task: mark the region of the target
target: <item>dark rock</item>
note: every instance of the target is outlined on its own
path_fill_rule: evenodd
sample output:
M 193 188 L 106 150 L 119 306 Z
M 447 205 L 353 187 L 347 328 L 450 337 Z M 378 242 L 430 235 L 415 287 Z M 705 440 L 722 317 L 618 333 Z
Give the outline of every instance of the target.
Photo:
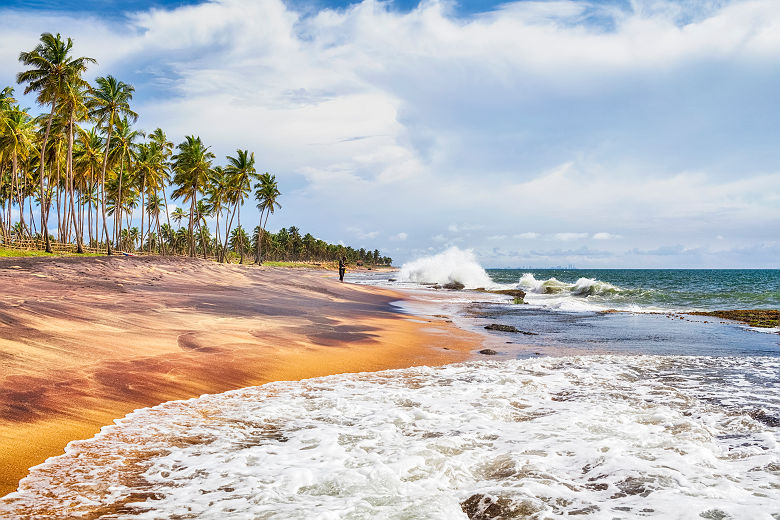
M 491 324 L 484 327 L 485 329 L 506 332 L 518 333 L 520 332 L 516 327 L 507 325 L 497 324 Z
M 457 281 L 453 281 L 446 284 L 442 285 L 442 288 L 446 289 L 455 290 L 461 290 L 465 288 L 464 284 L 461 283 Z
M 512 326 L 497 324 L 491 324 L 486 326 L 485 325 L 485 329 L 490 330 L 494 330 L 504 332 L 518 333 L 526 335 L 538 335 L 538 333 L 520 330 Z
M 484 350 L 480 350 L 479 353 L 485 355 L 495 355 L 498 353 L 494 350 L 490 349 L 482 349 Z
M 487 291 L 495 294 L 499 294 L 511 296 L 517 298 L 524 298 L 526 294 L 524 291 L 517 289 L 508 289 L 506 290 L 495 290 Z
M 393 282 L 397 281 L 397 279 L 395 278 L 388 278 L 388 281 Z
M 484 494 L 474 494 L 461 503 L 462 510 L 470 520 L 487 520 L 500 519 L 523 518 L 529 517 L 539 510 L 528 502 L 515 502 L 506 497 L 496 497 Z

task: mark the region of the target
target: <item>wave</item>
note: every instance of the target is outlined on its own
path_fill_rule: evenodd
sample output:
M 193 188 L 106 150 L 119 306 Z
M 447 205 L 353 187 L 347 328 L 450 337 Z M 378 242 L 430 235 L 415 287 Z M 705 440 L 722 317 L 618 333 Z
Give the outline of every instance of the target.
M 684 356 L 586 356 L 502 362 L 484 362 L 328 377 L 289 383 L 275 383 L 137 410 L 90 440 L 70 443 L 65 454 L 31 470 L 16 492 L 0 500 L 0 517 L 17 518 L 72 517 L 242 519 L 373 518 L 421 520 L 463 518 L 493 502 L 504 511 L 495 517 L 561 518 L 576 515 L 586 518 L 639 517 L 660 518 L 778 518 L 780 509 L 769 490 L 777 478 L 780 409 L 776 400 L 778 358 L 715 358 Z
M 560 281 L 553 277 L 546 280 L 537 280 L 532 273 L 524 273 L 517 285 L 527 291 L 539 294 L 553 294 L 568 293 L 577 296 L 600 296 L 617 294 L 621 289 L 607 282 L 602 281 L 590 278 L 580 278 L 574 283 L 568 283 Z
M 456 247 L 451 247 L 442 253 L 422 258 L 403 264 L 399 273 L 399 281 L 404 282 L 410 282 L 422 284 L 444 284 L 458 282 L 471 289 L 492 287 L 496 285 L 482 266 L 478 263 L 472 250 L 462 250 Z

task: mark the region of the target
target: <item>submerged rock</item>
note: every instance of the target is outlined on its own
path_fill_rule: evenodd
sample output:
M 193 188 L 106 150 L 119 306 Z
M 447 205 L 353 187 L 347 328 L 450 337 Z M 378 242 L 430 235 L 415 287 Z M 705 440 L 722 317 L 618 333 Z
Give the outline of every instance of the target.
M 505 332 L 519 333 L 520 331 L 516 327 L 507 325 L 497 324 L 491 324 L 483 327 L 488 330 L 493 330 Z
M 520 330 L 513 326 L 498 324 L 491 324 L 484 327 L 485 329 L 490 330 L 494 330 L 503 332 L 518 333 L 526 335 L 538 335 L 538 333 L 531 332 Z
M 465 288 L 465 285 L 457 281 L 453 281 L 443 285 L 441 287 L 445 289 L 456 290 L 461 290 Z
M 496 497 L 484 494 L 474 494 L 461 503 L 461 508 L 470 520 L 482 520 L 524 518 L 528 517 L 538 512 L 538 508 L 534 507 L 531 503 L 525 501 L 521 502 L 515 502 L 509 498 L 505 497 Z
M 523 300 L 526 294 L 525 291 L 518 289 L 512 289 L 490 290 L 483 288 L 478 288 L 474 291 L 496 294 L 512 296 L 514 303 L 519 304 L 524 303 Z
M 495 355 L 498 353 L 494 350 L 490 349 L 482 349 L 484 350 L 480 350 L 479 353 L 485 355 Z

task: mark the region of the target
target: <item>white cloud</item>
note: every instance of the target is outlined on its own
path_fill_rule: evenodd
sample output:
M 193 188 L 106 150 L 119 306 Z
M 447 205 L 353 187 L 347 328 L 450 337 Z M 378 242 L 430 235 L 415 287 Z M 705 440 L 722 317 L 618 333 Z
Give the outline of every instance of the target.
M 525 233 L 521 233 L 513 235 L 513 238 L 518 239 L 535 239 L 540 237 L 539 233 L 531 232 L 523 232 Z
M 588 237 L 588 233 L 568 232 L 563 232 L 561 233 L 557 233 L 553 234 L 551 238 L 554 240 L 563 241 L 567 241 L 583 239 Z
M 365 232 L 360 228 L 352 227 L 348 227 L 347 231 L 353 234 L 357 238 L 362 240 L 367 239 L 373 239 L 380 235 L 380 231 L 373 231 Z
M 609 240 L 616 239 L 620 238 L 620 235 L 613 234 L 605 232 L 599 232 L 593 234 L 592 238 L 596 240 Z
M 403 241 L 407 240 L 408 236 L 409 235 L 405 232 L 401 232 L 391 237 L 391 240 L 402 241 Z

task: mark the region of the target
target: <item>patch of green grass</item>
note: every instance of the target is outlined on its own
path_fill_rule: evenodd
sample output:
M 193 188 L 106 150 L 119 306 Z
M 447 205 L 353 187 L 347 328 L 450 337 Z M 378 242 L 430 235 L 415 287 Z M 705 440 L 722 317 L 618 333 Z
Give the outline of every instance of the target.
M 26 250 L 12 249 L 0 247 L 0 257 L 50 257 L 55 256 L 59 257 L 66 256 L 91 257 L 104 256 L 106 255 L 95 253 L 85 253 L 81 254 L 65 252 L 46 253 L 45 251 L 35 250 Z
M 54 256 L 53 254 L 42 251 L 34 250 L 23 250 L 9 249 L 0 247 L 0 257 L 17 257 Z

